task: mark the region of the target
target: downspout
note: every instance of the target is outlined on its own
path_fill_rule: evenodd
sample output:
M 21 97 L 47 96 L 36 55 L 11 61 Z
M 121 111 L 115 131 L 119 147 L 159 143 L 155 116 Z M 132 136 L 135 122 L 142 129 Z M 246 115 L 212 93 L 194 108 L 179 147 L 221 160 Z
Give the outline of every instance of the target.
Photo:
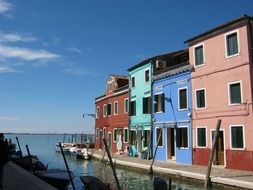
M 151 96 L 150 98 L 151 104 L 151 108 L 150 106 L 151 110 L 150 109 L 151 113 L 151 119 L 150 134 L 150 150 L 148 154 L 149 154 L 149 158 L 147 159 L 152 159 L 153 157 L 153 123 L 154 113 L 153 109 L 154 111 L 153 105 L 154 107 L 153 100 L 153 86 L 154 82 L 153 78 L 154 72 L 153 63 L 151 59 L 151 77 L 150 75 L 151 79 L 151 94 L 150 92 Z

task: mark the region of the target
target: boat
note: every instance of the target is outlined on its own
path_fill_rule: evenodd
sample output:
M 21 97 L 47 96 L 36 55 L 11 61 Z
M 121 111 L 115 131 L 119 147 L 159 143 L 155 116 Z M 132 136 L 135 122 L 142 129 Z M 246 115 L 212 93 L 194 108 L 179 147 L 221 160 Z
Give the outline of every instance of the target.
M 80 148 L 76 146 L 74 147 L 72 147 L 69 149 L 70 155 L 75 157 L 79 159 L 80 158 L 82 158 L 82 148 Z
M 64 153 L 69 153 L 70 148 L 76 145 L 73 143 L 62 143 L 62 148 Z M 56 143 L 55 150 L 57 152 L 61 152 L 61 150 L 59 144 L 60 143 Z
M 110 190 L 110 187 L 108 183 L 106 186 L 106 184 L 100 181 L 97 177 L 91 176 L 80 176 L 81 182 L 84 184 L 85 188 L 85 189 L 94 190 Z
M 88 153 L 88 148 L 84 148 L 84 150 L 83 148 L 81 152 L 82 154 L 82 158 L 86 160 L 92 159 L 91 158 L 91 156 L 89 152 Z
M 55 187 L 60 190 L 66 190 L 69 184 L 70 184 L 70 180 L 71 180 L 67 171 L 68 170 L 56 169 L 48 169 L 50 170 L 39 171 L 35 171 L 34 174 L 41 179 Z M 74 175 L 71 171 L 70 173 L 72 180 L 74 177 Z

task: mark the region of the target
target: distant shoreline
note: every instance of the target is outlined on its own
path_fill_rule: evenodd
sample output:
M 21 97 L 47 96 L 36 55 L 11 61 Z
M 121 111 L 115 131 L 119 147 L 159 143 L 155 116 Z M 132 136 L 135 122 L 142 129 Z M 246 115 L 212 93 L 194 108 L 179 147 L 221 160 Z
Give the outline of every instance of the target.
M 14 133 L 8 132 L 3 134 L 8 135 L 79 135 L 83 134 L 90 135 L 95 135 L 92 133 Z

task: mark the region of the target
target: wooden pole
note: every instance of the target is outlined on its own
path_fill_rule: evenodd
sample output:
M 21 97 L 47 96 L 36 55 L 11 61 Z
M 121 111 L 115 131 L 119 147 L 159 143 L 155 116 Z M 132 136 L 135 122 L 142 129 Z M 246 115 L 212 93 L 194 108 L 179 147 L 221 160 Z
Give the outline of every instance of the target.
M 155 159 L 158 146 L 158 144 L 160 140 L 163 128 L 161 128 L 161 130 L 159 134 L 157 143 L 153 158 L 152 162 L 150 166 L 150 168 L 148 172 L 148 174 L 152 174 L 151 175 L 153 174 L 153 170 L 152 167 Z
M 65 165 L 67 169 L 68 174 L 73 188 L 73 190 L 75 190 L 75 185 L 74 185 L 72 177 L 67 163 L 64 152 L 63 153 L 63 149 L 61 143 L 59 143 L 59 144 L 61 151 L 64 161 Z
M 210 153 L 208 166 L 206 174 L 205 188 L 207 189 L 211 187 L 211 180 L 210 175 L 213 161 L 214 153 L 215 151 L 218 138 L 219 131 L 220 129 L 221 121 L 222 120 L 218 119 L 216 127 L 216 130 L 214 136 L 212 145 L 212 149 Z
M 16 137 L 16 140 L 18 144 L 19 150 L 21 154 L 21 158 L 22 157 L 22 153 L 19 141 L 18 137 Z
M 28 145 L 26 145 L 27 152 L 30 164 L 32 173 L 34 174 L 34 170 L 32 160 L 29 149 Z
M 118 178 L 113 164 L 112 159 L 110 154 L 109 149 L 107 145 L 107 143 L 104 137 L 103 140 L 105 147 L 109 160 L 111 167 L 113 171 L 113 174 L 115 178 L 118 190 L 122 189 L 120 187 L 120 186 Z

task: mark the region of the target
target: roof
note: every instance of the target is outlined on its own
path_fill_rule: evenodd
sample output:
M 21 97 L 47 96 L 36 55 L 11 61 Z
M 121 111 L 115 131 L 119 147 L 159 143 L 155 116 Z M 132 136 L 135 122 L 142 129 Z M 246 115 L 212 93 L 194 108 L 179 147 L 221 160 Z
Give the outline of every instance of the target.
M 205 32 L 200 34 L 185 41 L 184 43 L 188 43 L 193 41 L 197 39 L 211 34 L 218 31 L 226 28 L 235 24 L 242 23 L 240 22 L 246 21 L 253 20 L 253 17 L 249 16 L 245 14 L 246 15 L 244 15 L 240 17 L 225 23 L 216 27 Z
M 187 51 L 189 50 L 178 50 L 180 51 L 171 52 L 159 55 L 146 59 L 139 63 L 131 67 L 127 70 L 129 72 L 134 70 L 151 62 L 153 62 L 157 60 L 159 60 L 166 61 L 171 60 L 174 55 L 179 54 L 183 52 Z
M 124 79 L 128 79 L 128 76 L 121 75 L 111 74 L 110 73 L 109 77 L 112 77 Z

